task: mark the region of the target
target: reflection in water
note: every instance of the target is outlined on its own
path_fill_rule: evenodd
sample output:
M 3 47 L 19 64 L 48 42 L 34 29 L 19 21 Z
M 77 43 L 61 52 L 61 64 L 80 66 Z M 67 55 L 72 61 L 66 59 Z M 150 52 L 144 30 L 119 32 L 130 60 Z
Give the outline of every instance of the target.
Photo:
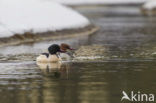
M 88 101 L 92 102 L 94 101 L 95 103 L 95 100 L 89 99 L 97 96 L 97 98 L 99 98 L 97 93 L 101 93 L 99 94 L 102 95 L 107 93 L 102 91 L 101 92 L 97 92 L 96 88 L 94 88 L 98 85 L 103 87 L 97 88 L 98 89 L 103 88 L 104 83 L 97 80 L 95 82 L 91 82 L 89 78 L 93 75 L 89 75 L 85 69 L 85 71 L 82 69 L 88 68 L 89 70 L 90 66 L 90 63 L 89 65 L 85 67 L 84 64 L 73 64 L 67 64 L 69 63 L 61 64 L 50 64 L 38 64 L 40 68 L 33 63 L 25 63 L 21 64 L 17 63 L 12 64 L 7 64 L 7 67 L 11 69 L 12 67 L 13 71 L 18 71 L 14 69 L 14 64 L 18 70 L 22 72 L 20 73 L 15 75 L 19 75 L 23 73 L 23 78 L 20 77 L 12 78 L 13 76 L 11 73 L 10 75 L 7 69 L 5 74 L 9 76 L 7 79 L 3 78 L 0 79 L 0 83 L 1 82 L 6 84 L 0 84 L 0 95 L 1 103 L 8 103 L 12 102 L 19 103 L 48 103 L 78 103 L 82 102 L 83 103 Z M 34 68 L 34 72 L 29 73 L 30 69 L 30 65 Z M 85 77 L 89 77 L 87 81 L 82 78 L 87 78 Z M 82 75 L 86 73 L 87 73 L 87 75 Z M 103 99 L 99 101 L 102 101 L 106 99 Z M 59 67 L 60 68 L 55 68 L 55 67 Z M 94 75 L 92 79 L 93 79 L 94 80 Z M 4 67 L 6 68 L 6 64 Z M 93 70 L 94 72 L 94 67 Z
M 70 69 L 70 63 L 57 62 L 51 63 L 43 63 L 37 62 L 37 64 L 41 70 L 42 72 L 42 74 L 50 76 L 53 76 L 57 78 L 68 78 L 68 76 Z
M 94 102 L 103 103 L 115 103 L 115 102 L 119 103 L 121 99 L 123 89 L 127 93 L 133 90 L 134 92 L 140 91 L 143 93 L 151 93 L 155 94 L 156 93 L 155 89 L 156 83 L 155 75 L 156 71 L 154 61 L 131 61 L 125 62 L 121 61 L 105 61 L 107 62 L 79 63 L 72 63 L 69 65 L 64 64 L 59 68 L 51 68 L 52 64 L 42 64 L 38 67 L 34 62 L 16 63 L 12 64 L 8 63 L 4 65 L 4 63 L 0 65 L 1 69 L 9 68 L 13 70 L 11 71 L 7 69 L 5 70 L 5 74 L 0 73 L 0 97 L 1 103 L 13 103 L 11 102 L 18 103 L 96 103 Z M 5 76 L 3 75 L 7 75 L 7 79 Z M 16 76 L 13 75 L 18 75 L 18 77 Z

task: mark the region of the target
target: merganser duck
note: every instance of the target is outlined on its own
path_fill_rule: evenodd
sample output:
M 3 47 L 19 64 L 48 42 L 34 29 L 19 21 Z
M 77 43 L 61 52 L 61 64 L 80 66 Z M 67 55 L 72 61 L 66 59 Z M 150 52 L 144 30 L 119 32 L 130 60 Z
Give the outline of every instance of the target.
M 64 43 L 59 46 L 58 44 L 54 44 L 49 47 L 48 50 L 49 53 L 43 53 L 36 58 L 36 61 L 39 62 L 46 62 L 44 63 L 49 62 L 56 62 L 64 60 L 71 60 L 72 56 L 72 52 L 71 54 L 70 50 L 74 50 L 67 44 Z

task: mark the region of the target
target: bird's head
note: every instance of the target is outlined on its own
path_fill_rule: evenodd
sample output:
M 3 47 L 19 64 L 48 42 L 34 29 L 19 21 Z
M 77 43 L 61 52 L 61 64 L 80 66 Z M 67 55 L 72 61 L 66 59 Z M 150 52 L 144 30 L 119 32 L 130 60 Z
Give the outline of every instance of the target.
M 68 44 L 63 43 L 60 45 L 60 50 L 63 52 L 72 51 L 75 50 L 68 45 Z
M 48 50 L 50 54 L 56 54 L 57 52 L 61 52 L 60 47 L 58 44 L 51 44 L 53 45 L 49 46 Z

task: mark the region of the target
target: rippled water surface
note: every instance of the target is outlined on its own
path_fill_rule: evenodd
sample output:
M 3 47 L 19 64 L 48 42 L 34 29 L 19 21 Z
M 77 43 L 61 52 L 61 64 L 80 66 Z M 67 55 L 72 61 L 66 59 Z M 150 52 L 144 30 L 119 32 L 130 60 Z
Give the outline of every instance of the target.
M 99 32 L 93 35 L 74 39 L 70 39 L 55 41 L 47 41 L 43 42 L 19 45 L 0 48 L 0 93 L 0 103 L 120 103 L 122 95 L 124 89 L 129 95 L 130 91 L 145 93 L 149 93 L 156 94 L 156 80 L 155 76 L 156 72 L 156 65 L 155 61 L 156 53 L 156 40 L 156 17 L 147 17 L 142 15 L 137 7 L 89 7 L 77 8 L 77 10 L 87 16 L 90 20 L 101 28 Z M 55 63 L 51 64 L 37 64 L 33 61 L 37 54 L 45 51 L 48 46 L 53 43 L 60 43 L 65 42 L 71 44 L 73 47 L 78 48 L 82 45 L 88 45 L 97 44 L 106 46 L 108 48 L 107 55 L 103 55 L 110 58 L 105 60 L 85 62 L 75 62 L 59 64 Z

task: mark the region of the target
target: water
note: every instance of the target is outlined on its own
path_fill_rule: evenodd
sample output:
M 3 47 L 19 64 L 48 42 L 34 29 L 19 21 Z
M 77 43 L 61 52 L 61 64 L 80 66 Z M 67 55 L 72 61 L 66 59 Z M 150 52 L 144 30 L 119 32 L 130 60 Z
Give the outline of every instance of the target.
M 156 66 L 154 53 L 156 50 L 155 46 L 156 30 L 156 19 L 153 17 L 146 17 L 142 15 L 137 7 L 103 7 L 101 6 L 97 8 L 93 7 L 77 8 L 77 10 L 85 15 L 90 18 L 90 20 L 100 26 L 101 30 L 97 33 L 93 35 L 74 39 L 69 39 L 57 41 L 48 41 L 24 45 L 9 46 L 4 48 L 0 48 L 0 92 L 0 102 L 3 103 L 119 103 L 121 100 L 123 90 L 125 90 L 129 95 L 130 91 L 145 93 L 149 93 L 156 94 L 156 80 L 155 76 L 156 72 L 155 66 Z M 53 64 L 52 66 L 56 66 L 60 68 L 51 67 L 52 64 L 47 64 L 38 66 L 33 60 L 38 53 L 42 52 L 52 43 L 60 43 L 65 42 L 70 44 L 76 48 L 82 45 L 100 44 L 107 46 L 109 50 L 106 56 L 111 58 L 102 61 L 80 62 L 65 63 L 61 65 L 59 64 Z

